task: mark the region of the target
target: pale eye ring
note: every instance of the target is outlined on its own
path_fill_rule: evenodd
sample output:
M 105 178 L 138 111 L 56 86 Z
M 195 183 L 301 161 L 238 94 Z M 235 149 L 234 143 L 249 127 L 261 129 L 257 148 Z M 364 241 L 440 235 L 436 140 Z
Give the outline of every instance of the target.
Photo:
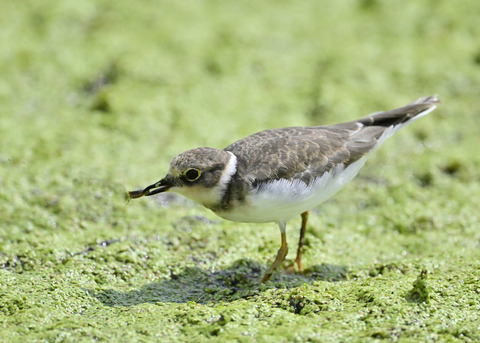
M 187 179 L 187 180 L 192 182 L 197 180 L 200 177 L 201 173 L 198 169 L 192 168 L 190 168 L 184 172 L 184 174 Z

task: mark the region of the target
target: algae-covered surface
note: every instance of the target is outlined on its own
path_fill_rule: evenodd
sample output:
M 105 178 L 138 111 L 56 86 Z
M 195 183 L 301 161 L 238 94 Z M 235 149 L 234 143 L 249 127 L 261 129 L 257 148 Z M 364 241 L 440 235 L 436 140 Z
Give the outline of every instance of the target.
M 21 1 L 1 1 L 0 28 L 0 338 L 1 342 L 143 342 L 160 341 L 357 342 L 380 341 L 417 342 L 480 342 L 480 48 L 479 1 L 340 1 Z M 273 127 L 330 124 L 357 118 L 372 112 L 399 107 L 420 96 L 438 94 L 442 101 L 438 109 L 390 138 L 369 160 L 358 177 L 335 197 L 310 213 L 304 252 L 305 275 L 289 272 L 286 267 L 295 253 L 300 217 L 287 225 L 290 253 L 285 264 L 265 285 L 258 282 L 279 248 L 280 236 L 276 224 L 245 224 L 228 222 L 180 196 L 169 195 L 126 201 L 125 192 L 149 185 L 164 176 L 174 155 L 197 146 L 221 147 L 254 132 Z

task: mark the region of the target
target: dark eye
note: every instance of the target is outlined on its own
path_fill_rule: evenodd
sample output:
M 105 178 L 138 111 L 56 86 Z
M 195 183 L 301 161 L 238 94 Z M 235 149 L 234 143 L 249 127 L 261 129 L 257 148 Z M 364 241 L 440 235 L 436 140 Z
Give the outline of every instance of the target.
M 195 169 L 191 168 L 193 169 L 188 169 L 184 174 L 186 178 L 190 181 L 194 181 L 198 179 L 200 176 L 200 171 L 197 169 Z

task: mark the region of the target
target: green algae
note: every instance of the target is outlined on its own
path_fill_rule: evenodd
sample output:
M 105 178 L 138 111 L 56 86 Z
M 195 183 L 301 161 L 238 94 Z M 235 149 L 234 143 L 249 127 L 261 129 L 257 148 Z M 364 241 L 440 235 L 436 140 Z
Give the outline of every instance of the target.
M 2 10 L 11 20 L 3 20 L 0 32 L 0 219 L 0 338 L 6 342 L 42 341 L 46 342 L 257 341 L 297 342 L 420 341 L 476 342 L 480 340 L 480 272 L 479 247 L 480 159 L 478 153 L 480 75 L 477 14 L 480 9 L 476 1 L 464 1 L 460 7 L 444 2 L 389 3 L 374 1 L 320 2 L 147 2 L 140 5 L 124 1 L 4 2 Z M 400 106 L 420 96 L 437 93 L 444 103 L 434 112 L 391 138 L 368 162 L 355 182 L 311 214 L 305 242 L 304 275 L 280 271 L 266 285 L 258 282 L 277 251 L 280 237 L 274 224 L 245 224 L 225 222 L 181 197 L 170 196 L 126 202 L 125 192 L 156 181 L 166 173 L 170 159 L 182 150 L 203 145 L 218 147 L 261 129 L 293 125 L 327 124 L 354 119 L 370 112 Z M 296 248 L 299 220 L 289 223 L 287 231 L 291 252 Z
M 413 288 L 409 291 L 408 295 L 408 299 L 412 301 L 430 303 L 430 292 L 427 280 L 428 274 L 428 269 L 423 269 L 413 284 Z

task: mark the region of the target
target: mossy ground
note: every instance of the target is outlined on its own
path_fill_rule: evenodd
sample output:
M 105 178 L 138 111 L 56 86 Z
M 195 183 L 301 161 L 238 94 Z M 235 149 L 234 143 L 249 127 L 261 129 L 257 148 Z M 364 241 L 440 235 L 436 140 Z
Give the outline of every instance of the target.
M 433 342 L 480 342 L 480 156 L 478 152 L 480 127 L 480 3 L 476 0 L 453 3 L 446 1 L 197 1 L 24 1 L 2 1 L 0 40 L 0 338 L 6 342 L 69 342 L 92 341 L 131 342 L 169 341 L 348 342 L 366 341 Z M 334 123 L 358 118 L 371 112 L 398 107 L 423 95 L 438 94 L 443 102 L 436 111 L 395 135 L 371 158 L 357 179 L 331 200 L 311 214 L 306 239 L 305 276 L 278 272 L 265 286 L 258 281 L 278 249 L 280 237 L 275 224 L 239 224 L 221 220 L 208 211 L 178 197 L 135 200 L 127 204 L 124 193 L 156 181 L 166 173 L 170 159 L 183 150 L 199 146 L 222 147 L 253 132 L 275 127 Z M 299 220 L 287 225 L 292 258 L 296 248 Z

